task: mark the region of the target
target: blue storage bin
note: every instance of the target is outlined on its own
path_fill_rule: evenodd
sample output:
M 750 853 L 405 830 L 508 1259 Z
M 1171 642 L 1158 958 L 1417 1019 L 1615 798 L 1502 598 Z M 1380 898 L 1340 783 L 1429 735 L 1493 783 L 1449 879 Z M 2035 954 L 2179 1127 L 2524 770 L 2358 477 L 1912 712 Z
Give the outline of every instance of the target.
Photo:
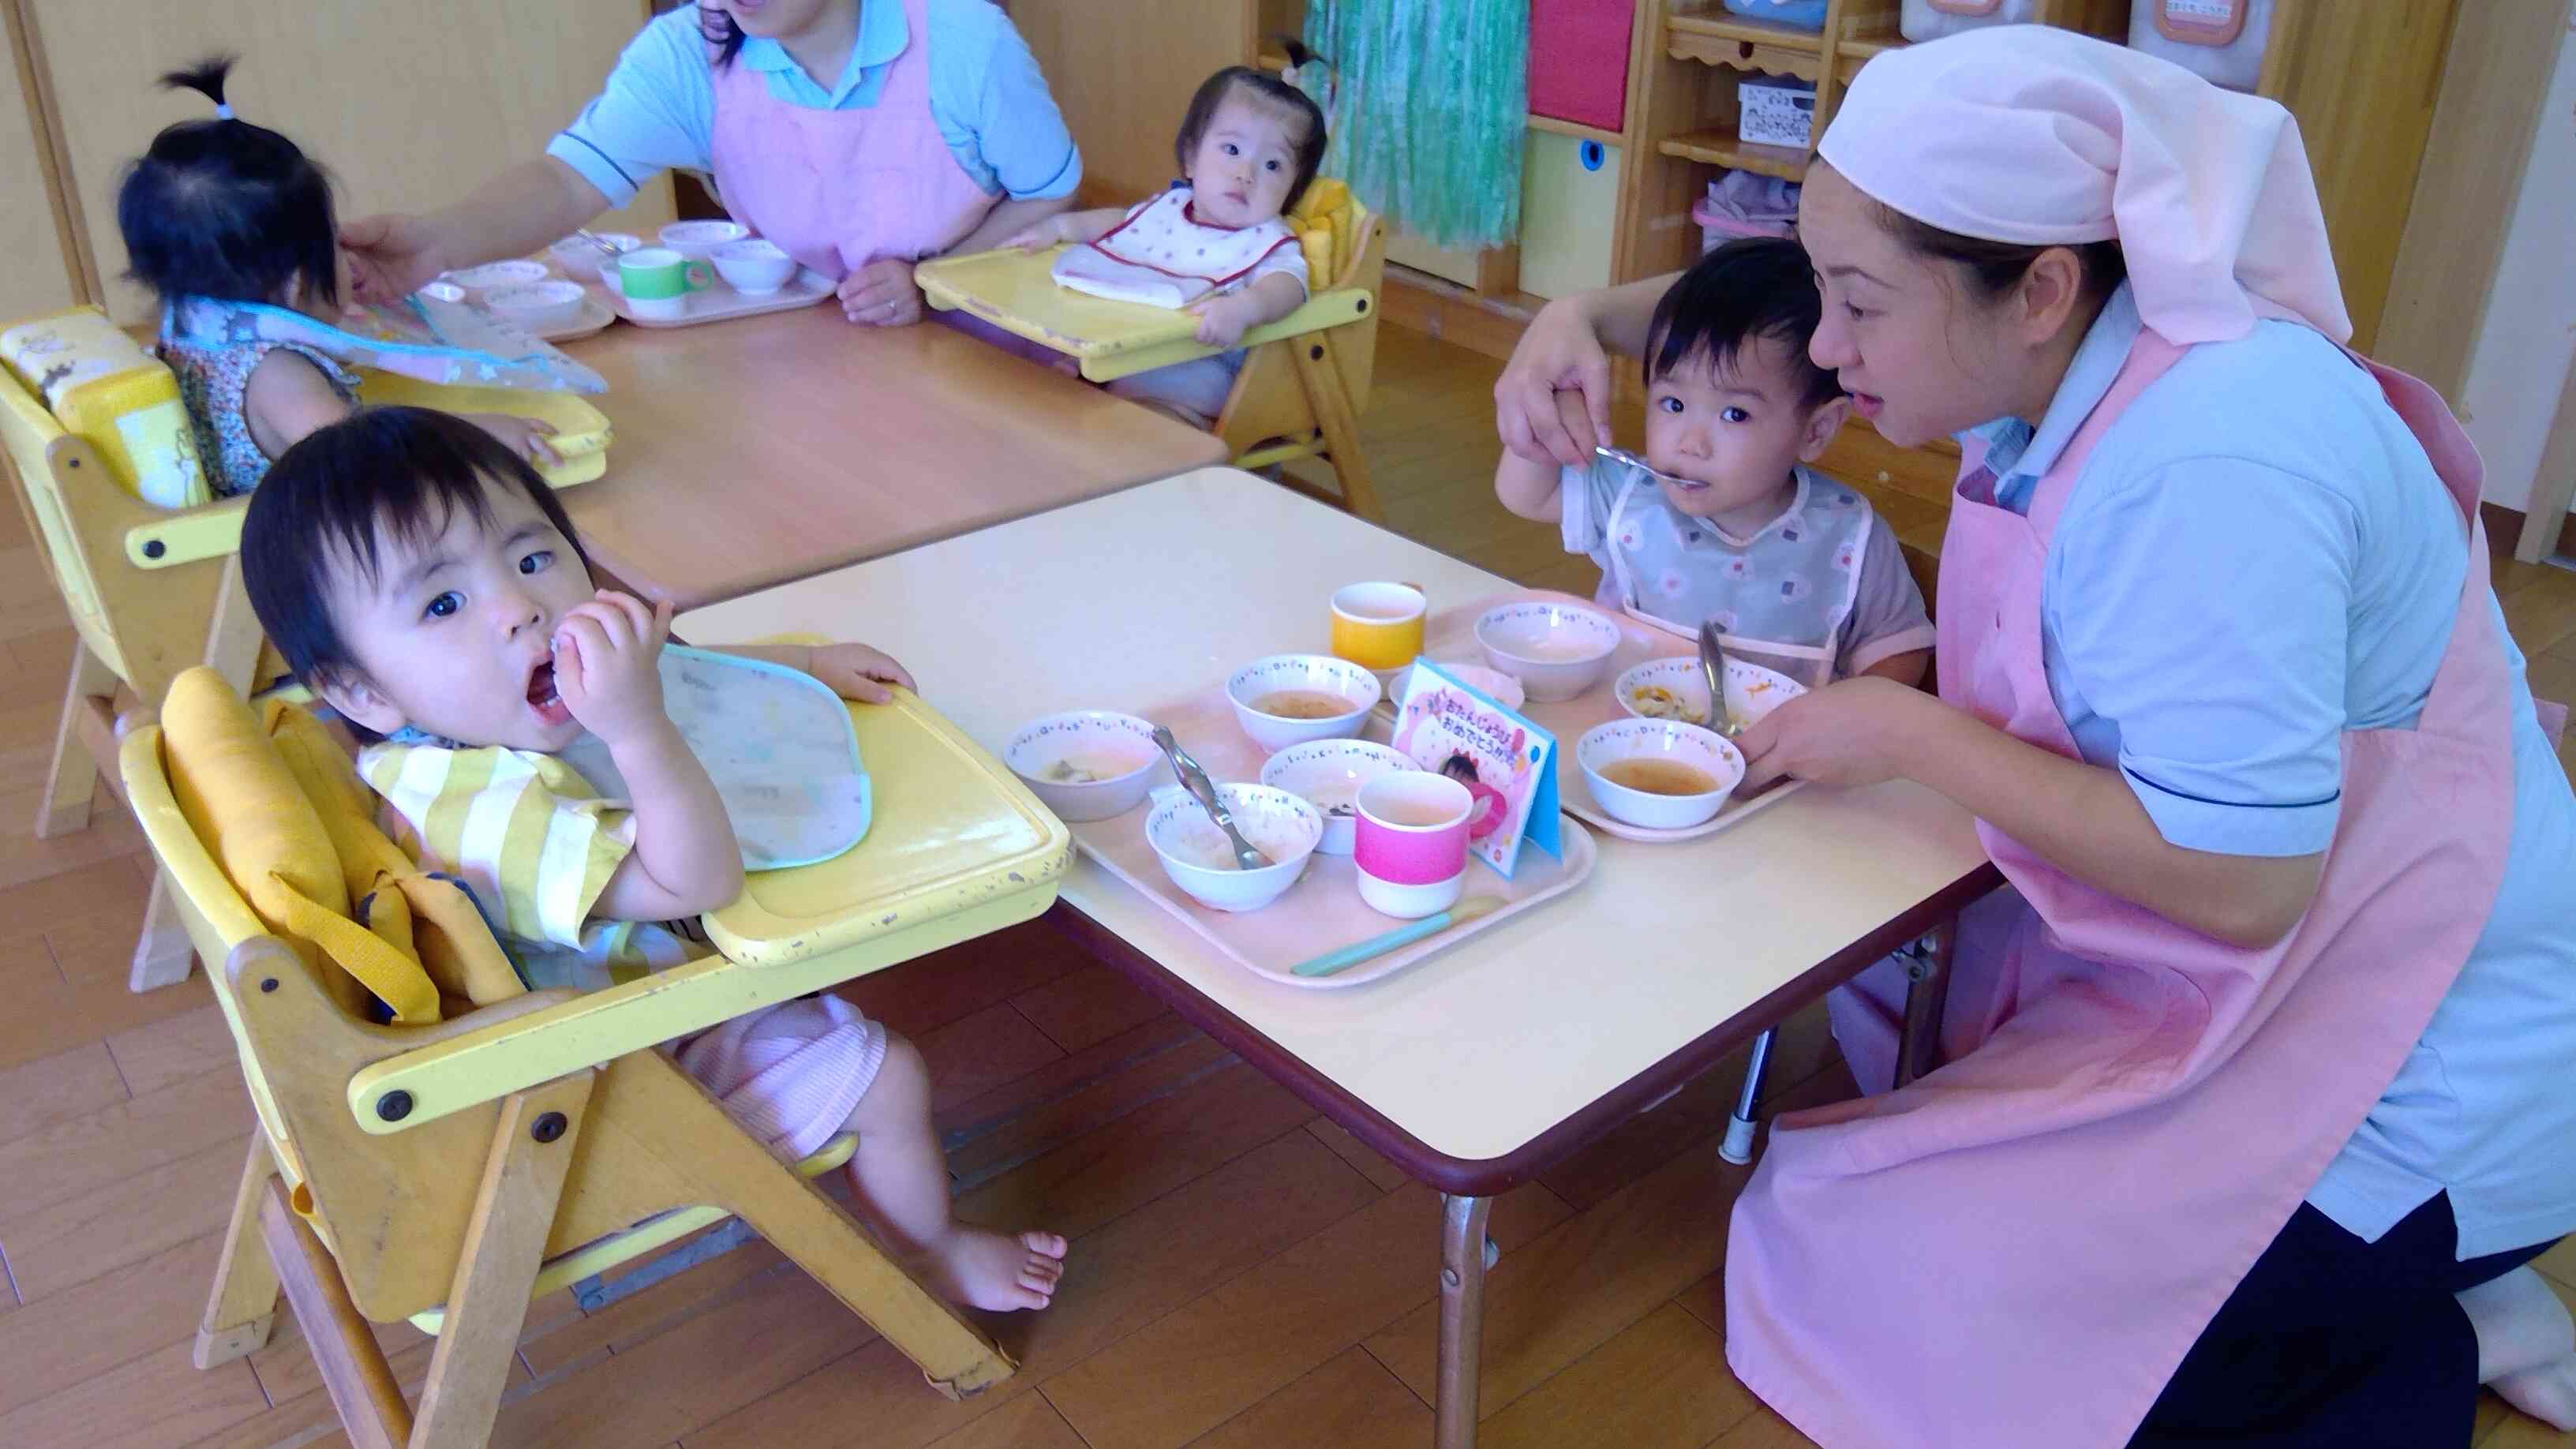
M 1783 24 L 1813 32 L 1821 32 L 1825 22 L 1827 10 L 1826 0 L 1722 0 L 1728 12 L 1742 17 Z

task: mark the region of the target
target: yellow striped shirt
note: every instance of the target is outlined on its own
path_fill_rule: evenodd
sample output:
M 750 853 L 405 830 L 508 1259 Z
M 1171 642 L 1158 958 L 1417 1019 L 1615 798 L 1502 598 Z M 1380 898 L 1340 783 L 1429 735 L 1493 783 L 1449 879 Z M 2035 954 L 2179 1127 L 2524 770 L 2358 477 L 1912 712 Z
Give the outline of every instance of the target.
M 468 886 L 529 972 L 532 984 L 593 988 L 636 975 L 636 968 L 671 964 L 672 951 L 640 938 L 665 934 L 632 922 L 593 921 L 590 915 L 613 873 L 634 847 L 635 821 L 625 802 L 603 799 L 575 769 L 552 756 L 498 747 L 458 748 L 427 744 L 379 743 L 360 753 L 359 773 L 384 801 L 386 832 L 426 869 L 453 874 Z

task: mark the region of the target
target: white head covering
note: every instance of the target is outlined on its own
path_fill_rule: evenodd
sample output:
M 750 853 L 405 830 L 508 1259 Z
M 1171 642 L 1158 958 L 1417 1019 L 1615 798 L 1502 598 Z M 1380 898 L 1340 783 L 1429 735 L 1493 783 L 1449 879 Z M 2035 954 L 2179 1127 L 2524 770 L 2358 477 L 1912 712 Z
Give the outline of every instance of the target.
M 2168 61 L 2052 26 L 1990 27 L 1883 53 L 1858 73 L 1836 110 L 1818 153 L 1863 192 L 1906 216 L 1960 235 L 2027 246 L 2120 240 L 2142 320 L 2165 338 L 2182 344 L 2240 338 L 2259 317 L 2293 317 L 2342 343 L 2351 333 L 2311 172 L 2294 118 L 2276 102 L 2220 89 Z

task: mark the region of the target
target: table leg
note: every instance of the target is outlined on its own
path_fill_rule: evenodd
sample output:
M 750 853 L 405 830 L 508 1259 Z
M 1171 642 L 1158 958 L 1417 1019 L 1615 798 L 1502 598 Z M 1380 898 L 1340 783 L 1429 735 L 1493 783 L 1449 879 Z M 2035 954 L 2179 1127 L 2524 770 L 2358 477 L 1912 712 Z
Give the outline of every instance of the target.
M 1436 1416 L 1437 1449 L 1473 1449 L 1477 1430 L 1483 1293 L 1489 1254 L 1486 1231 L 1491 1199 L 1444 1195 Z
M 1722 1160 L 1737 1165 L 1751 1163 L 1756 1123 L 1755 1115 L 1775 1035 L 1775 1029 L 1765 1029 L 1752 1043 L 1738 1102 L 1727 1129 L 1720 1151 Z
M 1955 920 L 1937 927 L 1906 952 L 1908 985 L 1894 1084 L 1901 1087 L 1936 1068 L 1955 933 Z

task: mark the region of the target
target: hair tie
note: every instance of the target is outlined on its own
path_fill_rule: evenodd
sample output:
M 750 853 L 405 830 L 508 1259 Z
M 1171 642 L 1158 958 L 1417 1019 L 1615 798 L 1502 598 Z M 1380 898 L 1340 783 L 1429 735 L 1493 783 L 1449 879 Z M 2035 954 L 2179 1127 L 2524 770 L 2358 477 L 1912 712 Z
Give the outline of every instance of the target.
M 234 119 L 233 109 L 229 103 L 218 102 L 215 109 L 215 115 L 217 119 Z

